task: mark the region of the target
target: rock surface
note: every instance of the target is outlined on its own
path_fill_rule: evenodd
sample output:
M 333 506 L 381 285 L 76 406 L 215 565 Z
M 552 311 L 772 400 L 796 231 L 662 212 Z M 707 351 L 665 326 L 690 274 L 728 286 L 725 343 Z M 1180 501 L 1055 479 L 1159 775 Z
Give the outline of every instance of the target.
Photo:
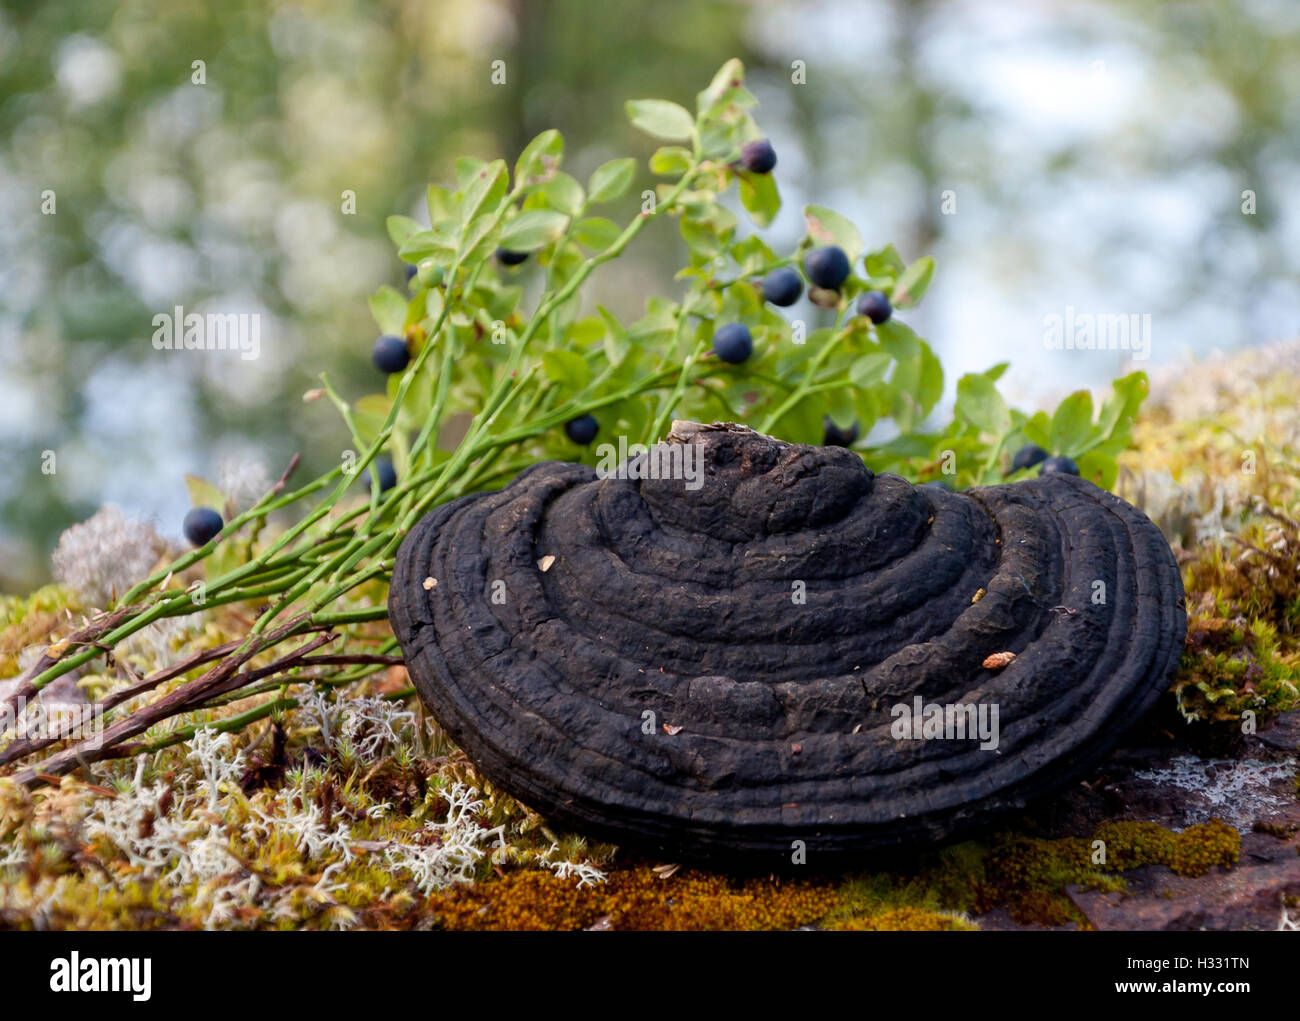
M 1277 930 L 1285 919 L 1300 921 L 1300 802 L 1297 798 L 1297 751 L 1300 747 L 1300 712 L 1283 713 L 1243 741 L 1235 758 L 1202 758 L 1175 747 L 1120 747 L 1086 782 L 1044 803 L 1033 815 L 1036 833 L 1046 836 L 1086 836 L 1107 820 L 1154 822 L 1176 831 L 1217 817 L 1231 824 L 1241 833 L 1240 859 L 1231 869 L 1217 867 L 1200 877 L 1180 877 L 1163 866 L 1149 866 L 1123 873 L 1126 890 L 1112 893 L 1067 886 L 1070 898 L 1092 926 L 1100 930 Z M 977 919 L 981 928 L 995 930 L 1039 929 L 1048 927 L 1016 924 L 1001 908 Z

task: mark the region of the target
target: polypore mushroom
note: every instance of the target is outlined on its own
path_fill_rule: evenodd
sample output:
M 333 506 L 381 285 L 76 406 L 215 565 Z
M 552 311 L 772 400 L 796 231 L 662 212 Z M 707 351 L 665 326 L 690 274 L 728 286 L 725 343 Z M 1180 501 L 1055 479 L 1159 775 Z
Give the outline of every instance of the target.
M 1084 480 L 1064 473 L 957 493 L 872 472 L 848 449 L 787 444 L 736 425 L 676 423 L 666 442 L 604 477 L 585 465 L 550 462 L 532 466 L 501 491 L 464 497 L 437 508 L 411 531 L 397 557 L 388 608 L 414 684 L 435 717 L 489 780 L 564 826 L 676 860 L 725 858 L 775 864 L 802 841 L 810 858 L 949 838 L 1083 777 L 1164 690 L 1181 648 L 1186 623 L 1178 567 L 1161 533 L 1140 511 Z M 991 717 L 997 733 L 977 733 Z

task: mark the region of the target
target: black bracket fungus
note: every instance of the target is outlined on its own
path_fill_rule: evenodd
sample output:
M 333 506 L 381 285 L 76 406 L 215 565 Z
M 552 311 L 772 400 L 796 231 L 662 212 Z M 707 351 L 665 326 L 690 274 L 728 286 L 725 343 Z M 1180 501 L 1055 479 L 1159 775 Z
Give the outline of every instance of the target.
M 619 473 L 558 461 L 534 465 L 498 492 L 466 496 L 435 509 L 412 530 L 399 550 L 389 600 L 391 620 L 419 696 L 487 778 L 563 826 L 671 859 L 762 865 L 846 856 L 945 839 L 988 822 L 1083 777 L 1163 691 L 1179 657 L 1186 625 L 1179 568 L 1158 529 L 1139 511 L 1081 478 L 1060 474 L 955 493 L 872 472 L 849 449 L 788 444 L 732 424 L 675 423 L 667 441 Z

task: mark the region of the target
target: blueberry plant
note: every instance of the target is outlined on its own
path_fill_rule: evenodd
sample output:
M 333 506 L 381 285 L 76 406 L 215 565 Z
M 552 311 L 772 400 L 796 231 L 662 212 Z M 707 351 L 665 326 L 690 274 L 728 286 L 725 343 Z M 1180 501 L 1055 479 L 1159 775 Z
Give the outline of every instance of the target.
M 904 260 L 890 244 L 868 249 L 852 222 L 821 205 L 805 208 L 806 233 L 793 251 L 776 252 L 760 235 L 778 211 L 777 154 L 756 125 L 740 62 L 732 60 L 696 98 L 694 113 L 671 101 L 638 99 L 625 106 L 632 125 L 662 144 L 648 159 L 652 188 L 634 158 L 613 158 L 583 182 L 563 170 L 564 142 L 557 130 L 540 133 L 514 162 L 459 159 L 454 183 L 427 189 L 428 227 L 407 216 L 390 216 L 387 229 L 408 269 L 406 291 L 385 285 L 370 300 L 379 331 L 371 359 L 388 380 L 385 390 L 348 401 L 328 378 L 308 398 L 328 398 L 338 409 L 354 448 L 337 468 L 297 488 L 288 487 L 294 466 L 251 508 L 238 512 L 201 480 L 190 480 L 196 506 L 184 529 L 196 548 L 118 597 L 115 605 L 43 655 L 17 694 L 31 694 L 160 619 L 236 603 L 253 609 L 246 637 L 130 685 L 133 696 L 185 679 L 142 708 L 111 715 L 101 745 L 57 748 L 23 774 L 29 779 L 67 771 L 82 762 L 137 753 L 186 739 L 200 723 L 160 730 L 158 723 L 190 713 L 230 731 L 294 705 L 293 684 L 344 684 L 397 661 L 391 637 L 372 656 L 320 652 L 384 617 L 383 592 L 401 539 L 430 508 L 468 492 L 500 486 L 537 459 L 595 460 L 597 436 L 650 444 L 663 437 L 673 418 L 738 421 L 790 441 L 852 446 L 871 468 L 959 487 L 1068 468 L 1109 487 L 1147 384 L 1140 372 L 1120 380 L 1097 414 L 1087 390 L 1070 395 L 1053 414 L 1010 409 L 995 386 L 1007 364 L 959 379 L 952 417 L 937 428 L 930 423 L 944 390 L 944 372 L 931 347 L 904 322 L 932 281 L 933 259 Z M 601 266 L 620 257 L 653 219 L 675 219 L 687 253 L 678 297 L 652 296 L 634 323 L 583 302 L 582 286 Z M 635 187 L 641 194 L 637 214 L 620 226 L 601 212 Z M 52 743 L 19 742 L 0 750 L 0 765 L 49 749 Z M 211 719 L 212 711 L 263 692 L 269 697 L 253 708 Z M 264 537 L 268 515 L 288 508 L 295 523 Z M 452 419 L 469 425 L 454 446 L 444 436 Z M 788 311 L 804 294 L 810 303 L 803 317 Z M 1033 445 L 1043 456 L 1017 454 Z

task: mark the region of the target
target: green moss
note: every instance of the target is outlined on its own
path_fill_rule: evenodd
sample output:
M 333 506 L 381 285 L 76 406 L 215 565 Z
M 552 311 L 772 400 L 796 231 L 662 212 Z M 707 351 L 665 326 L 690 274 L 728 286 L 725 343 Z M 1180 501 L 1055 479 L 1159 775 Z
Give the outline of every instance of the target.
M 23 651 L 30 647 L 47 643 L 57 629 L 68 621 L 66 612 L 77 607 L 76 600 L 68 590 L 58 585 L 48 585 L 24 597 L 0 595 L 0 677 L 15 676 L 19 671 L 19 659 Z
M 1217 820 L 1178 833 L 1150 823 L 1116 822 L 1101 826 L 1090 841 L 1079 838 L 1046 839 L 1008 833 L 987 844 L 968 842 L 948 847 L 912 875 L 886 874 L 852 878 L 840 888 L 841 905 L 825 921 L 834 928 L 871 928 L 874 918 L 891 912 L 946 913 L 981 915 L 1003 907 L 1016 924 L 1087 927 L 1087 921 L 1065 892 L 1068 885 L 1103 891 L 1124 890 L 1122 872 L 1148 865 L 1166 866 L 1179 875 L 1200 876 L 1214 866 L 1231 867 L 1237 860 L 1241 837 L 1229 826 Z

